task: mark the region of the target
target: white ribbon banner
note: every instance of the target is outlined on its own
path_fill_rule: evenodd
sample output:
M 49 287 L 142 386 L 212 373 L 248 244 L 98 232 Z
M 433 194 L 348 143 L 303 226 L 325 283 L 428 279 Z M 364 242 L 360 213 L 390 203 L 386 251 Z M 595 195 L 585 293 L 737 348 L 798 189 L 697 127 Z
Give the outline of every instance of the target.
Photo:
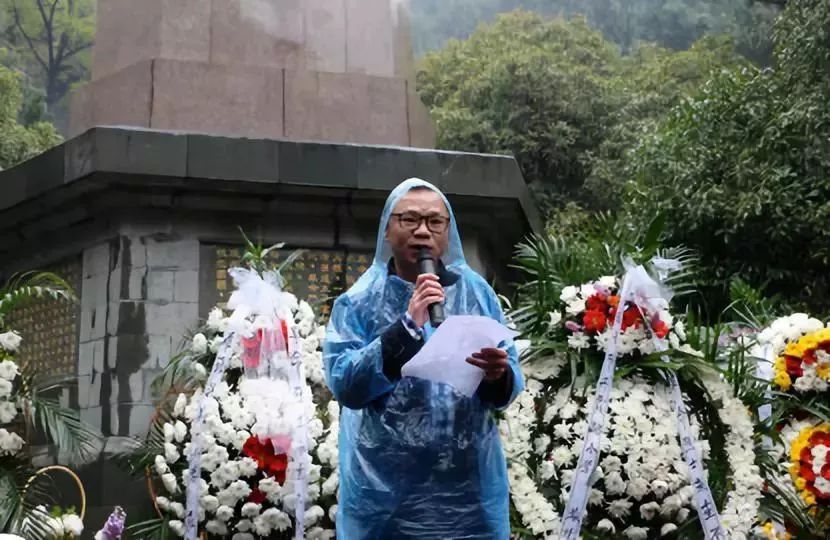
M 292 437 L 292 455 L 295 465 L 294 487 L 296 499 L 295 516 L 295 538 L 299 540 L 303 539 L 305 525 L 304 521 L 305 507 L 307 496 L 307 477 L 309 464 L 307 460 L 307 428 L 303 395 L 305 384 L 301 360 L 301 345 L 298 325 L 293 325 L 290 329 L 290 334 L 288 344 L 288 350 L 291 367 L 289 371 L 289 382 L 294 396 L 300 403 L 300 416 L 297 420 Z
M 202 430 L 204 421 L 206 400 L 211 397 L 217 384 L 222 380 L 223 375 L 229 364 L 233 351 L 233 342 L 235 338 L 235 333 L 229 331 L 220 345 L 210 374 L 208 378 L 201 398 L 199 402 L 195 419 L 191 428 L 191 436 L 190 451 L 188 457 L 188 478 L 186 496 L 185 540 L 196 540 L 198 533 L 198 511 L 201 494 L 201 462 L 203 443 Z

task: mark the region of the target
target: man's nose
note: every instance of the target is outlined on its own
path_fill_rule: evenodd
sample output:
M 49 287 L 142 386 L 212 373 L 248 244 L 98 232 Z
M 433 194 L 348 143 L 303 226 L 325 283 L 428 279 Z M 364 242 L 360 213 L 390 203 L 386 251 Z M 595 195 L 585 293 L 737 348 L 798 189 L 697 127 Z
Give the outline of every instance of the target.
M 420 237 L 431 237 L 431 233 L 428 228 L 426 224 L 425 220 L 421 220 L 418 227 L 415 230 L 413 234 Z

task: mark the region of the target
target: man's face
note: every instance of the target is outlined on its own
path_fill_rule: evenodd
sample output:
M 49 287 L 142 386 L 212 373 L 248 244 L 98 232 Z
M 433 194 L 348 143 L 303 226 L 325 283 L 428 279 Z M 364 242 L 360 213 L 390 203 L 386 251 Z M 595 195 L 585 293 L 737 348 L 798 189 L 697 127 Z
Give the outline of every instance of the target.
M 400 199 L 394 208 L 386 230 L 386 238 L 397 260 L 417 264 L 419 250 L 423 247 L 427 247 L 434 258 L 438 258 L 445 253 L 448 245 L 449 213 L 440 195 L 429 189 L 416 189 L 410 191 Z

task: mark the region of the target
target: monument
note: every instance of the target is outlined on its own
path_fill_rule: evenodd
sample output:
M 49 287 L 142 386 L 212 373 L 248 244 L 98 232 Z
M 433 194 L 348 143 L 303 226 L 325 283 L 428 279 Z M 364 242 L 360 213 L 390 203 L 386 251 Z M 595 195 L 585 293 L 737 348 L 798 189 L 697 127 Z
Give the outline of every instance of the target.
M 98 10 L 98 29 L 93 56 L 92 81 L 73 95 L 70 126 L 72 136 L 98 125 L 129 125 L 157 129 L 194 131 L 258 137 L 323 140 L 422 147 L 433 147 L 434 133 L 427 111 L 416 95 L 406 5 L 398 0 L 249 0 L 224 1 L 186 0 L 101 1 Z
M 286 277 L 296 294 L 320 302 L 323 316 L 330 298 L 349 285 L 371 261 L 379 217 L 386 194 L 403 179 L 415 176 L 434 182 L 453 202 L 469 263 L 499 288 L 510 284 L 509 262 L 516 242 L 539 225 L 517 162 L 510 157 L 433 150 L 434 129 L 415 89 L 405 3 L 378 0 L 100 0 L 92 80 L 72 97 L 71 138 L 61 145 L 0 174 L 0 280 L 21 269 L 54 269 L 69 279 L 81 297 L 77 308 L 34 306 L 21 315 L 19 327 L 27 343 L 20 356 L 40 370 L 77 377 L 78 387 L 62 397 L 106 436 L 99 459 L 81 471 L 89 493 L 89 523 L 100 523 L 116 501 L 130 512 L 149 509 L 144 483 L 130 479 L 112 463 L 111 456 L 145 433 L 156 407 L 151 383 L 178 349 L 183 338 L 227 292 L 227 267 L 236 263 L 240 254 L 239 226 L 264 243 L 286 242 L 288 247 L 308 250 Z

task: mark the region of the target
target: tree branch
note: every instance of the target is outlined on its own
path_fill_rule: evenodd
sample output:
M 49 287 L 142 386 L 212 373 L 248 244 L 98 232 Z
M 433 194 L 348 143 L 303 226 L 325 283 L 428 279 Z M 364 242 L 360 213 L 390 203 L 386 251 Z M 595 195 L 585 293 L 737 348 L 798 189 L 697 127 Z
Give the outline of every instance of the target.
M 44 70 L 48 70 L 49 68 L 48 64 L 42 59 L 33 42 L 24 29 L 20 16 L 16 2 L 12 0 L 12 8 L 14 17 L 15 25 L 28 44 L 36 60 L 40 63 Z

